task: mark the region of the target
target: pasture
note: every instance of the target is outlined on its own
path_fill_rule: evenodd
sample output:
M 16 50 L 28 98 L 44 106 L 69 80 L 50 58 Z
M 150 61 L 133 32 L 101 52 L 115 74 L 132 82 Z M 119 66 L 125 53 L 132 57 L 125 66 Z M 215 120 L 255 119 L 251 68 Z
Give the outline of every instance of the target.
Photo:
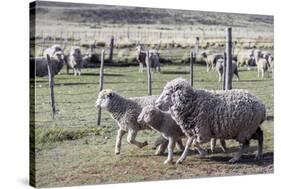
M 114 155 L 114 148 L 117 126 L 114 121 L 106 112 L 102 112 L 101 126 L 97 126 L 97 110 L 94 105 L 98 94 L 99 78 L 99 68 L 89 69 L 82 69 L 82 74 L 79 78 L 72 75 L 66 75 L 65 70 L 55 77 L 55 92 L 56 106 L 58 110 L 54 120 L 52 118 L 48 82 L 48 78 L 35 78 L 35 129 L 36 175 L 37 187 L 69 186 L 74 185 L 143 181 L 192 178 L 212 176 L 244 175 L 248 174 L 273 173 L 273 120 L 265 121 L 262 126 L 264 133 L 264 160 L 260 162 L 253 161 L 253 153 L 256 149 L 256 142 L 253 141 L 248 154 L 244 155 L 239 163 L 235 164 L 227 163 L 232 154 L 238 147 L 238 143 L 230 140 L 226 142 L 230 153 L 223 154 L 218 145 L 215 153 L 210 153 L 205 157 L 200 157 L 197 152 L 192 153 L 182 165 L 162 165 L 167 156 L 154 156 L 152 145 L 155 139 L 159 134 L 153 131 L 145 131 L 139 132 L 138 137 L 141 141 L 147 140 L 149 145 L 141 149 L 127 143 L 124 136 L 120 155 Z M 104 88 L 110 88 L 127 97 L 147 95 L 147 87 L 146 72 L 138 73 L 138 67 L 130 67 L 105 67 Z M 262 100 L 266 105 L 268 116 L 273 116 L 274 109 L 273 102 L 273 80 L 270 75 L 262 80 L 258 79 L 255 68 L 248 70 L 244 68 L 239 68 L 240 81 L 236 81 L 234 76 L 233 88 L 247 89 Z M 177 77 L 189 78 L 188 65 L 181 64 L 177 65 L 163 65 L 161 74 L 157 73 L 152 73 L 152 92 L 154 96 L 160 94 L 166 82 Z M 194 65 L 194 88 L 221 89 L 222 84 L 217 81 L 217 72 L 206 72 L 206 67 L 201 65 Z M 181 155 L 176 153 L 174 161 Z M 204 144 L 205 148 L 209 149 L 209 144 Z

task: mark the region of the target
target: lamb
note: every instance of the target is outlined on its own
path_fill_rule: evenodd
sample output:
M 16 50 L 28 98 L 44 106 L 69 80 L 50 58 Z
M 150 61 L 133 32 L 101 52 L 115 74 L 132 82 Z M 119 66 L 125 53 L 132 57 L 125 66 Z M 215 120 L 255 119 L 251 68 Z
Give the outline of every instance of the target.
M 115 154 L 120 154 L 121 146 L 121 141 L 124 134 L 128 132 L 127 141 L 131 144 L 133 144 L 140 148 L 144 147 L 148 144 L 147 141 L 142 142 L 136 141 L 137 132 L 146 129 L 151 129 L 145 124 L 140 124 L 137 122 L 137 118 L 141 111 L 144 106 L 149 105 L 153 105 L 156 100 L 159 96 L 137 97 L 127 99 L 119 95 L 115 92 L 109 89 L 105 89 L 100 92 L 97 100 L 96 101 L 96 107 L 99 107 L 109 112 L 114 120 L 118 123 L 119 129 L 117 133 L 115 149 Z M 163 153 L 166 148 L 165 143 L 160 145 L 158 151 L 157 149 L 156 155 Z
M 45 57 L 36 57 L 30 59 L 32 69 L 33 68 L 35 68 L 35 75 L 41 77 L 47 76 L 48 74 L 48 65 L 47 58 Z M 51 57 L 50 57 L 52 69 L 53 70 L 55 75 L 57 75 L 63 67 L 65 63 L 64 59 L 64 55 L 60 52 L 55 52 L 53 56 Z
M 143 124 L 142 123 L 146 124 L 154 130 L 161 133 L 163 137 L 169 140 L 168 149 L 168 157 L 164 162 L 164 164 L 172 163 L 173 154 L 173 150 L 176 142 L 181 143 L 181 138 L 185 137 L 185 135 L 180 128 L 172 118 L 170 114 L 167 112 L 162 111 L 154 106 L 153 105 L 149 105 L 145 107 L 144 107 L 137 120 L 139 124 Z M 197 144 L 199 143 L 194 143 L 195 147 L 196 147 L 200 154 L 204 154 L 205 156 L 205 151 Z M 193 141 L 193 137 L 189 137 L 188 139 L 190 142 L 190 146 Z
M 156 50 L 149 50 L 149 57 L 152 70 L 153 71 L 157 72 L 161 72 L 161 67 L 160 63 L 159 58 L 160 53 Z
M 73 69 L 73 72 L 76 77 L 77 73 L 80 77 L 81 73 L 81 69 L 83 66 L 83 59 L 81 53 L 80 47 L 76 46 L 75 46 L 71 48 L 70 53 L 68 57 L 66 62 L 67 68 L 67 74 L 69 74 L 69 70 L 70 68 Z
M 139 64 L 139 72 L 143 72 L 143 68 L 145 63 L 146 53 L 144 50 L 144 49 L 141 45 L 137 45 L 139 46 L 136 46 L 136 59 Z
M 216 65 L 216 70 L 218 74 L 219 79 L 217 80 L 220 82 L 221 82 L 223 73 L 224 65 L 224 59 L 218 59 Z M 239 80 L 238 70 L 236 62 L 233 59 L 232 64 L 232 78 L 234 77 L 234 73 L 236 75 L 238 80 Z
M 199 144 L 207 142 L 212 138 L 219 139 L 234 139 L 240 143 L 241 147 L 230 161 L 230 162 L 234 163 L 239 161 L 242 154 L 247 148 L 251 139 L 255 139 L 258 140 L 258 150 L 255 159 L 259 160 L 262 159 L 263 141 L 263 133 L 260 127 L 266 116 L 266 109 L 264 104 L 258 99 L 245 90 L 238 90 L 238 89 L 222 91 L 211 91 L 200 89 L 193 89 L 185 79 L 177 78 L 166 84 L 162 93 L 156 101 L 156 105 L 167 103 L 170 107 L 170 112 L 172 117 L 181 128 L 186 135 L 192 132 L 195 139 Z M 178 163 L 182 163 L 186 157 L 189 146 L 187 144 L 185 150 L 177 162 Z

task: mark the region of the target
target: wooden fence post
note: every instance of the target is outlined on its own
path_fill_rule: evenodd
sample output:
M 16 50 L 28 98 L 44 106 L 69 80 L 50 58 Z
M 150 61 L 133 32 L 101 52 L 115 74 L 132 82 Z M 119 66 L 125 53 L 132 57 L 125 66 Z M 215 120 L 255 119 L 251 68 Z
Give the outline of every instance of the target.
M 196 56 L 198 54 L 199 50 L 199 37 L 197 35 L 196 40 L 195 46 L 195 50 Z
M 226 82 L 226 52 L 224 52 L 224 56 L 223 59 L 224 57 L 223 68 L 223 83 L 222 81 L 223 84 L 222 89 L 225 90 Z
M 112 58 L 113 60 L 113 56 L 114 42 L 114 36 L 112 36 L 110 42 L 110 47 L 109 60 L 110 63 L 113 63 Z
M 150 67 L 151 67 L 149 55 L 149 51 L 146 51 L 146 57 L 145 61 L 146 59 L 145 63 L 146 61 L 147 70 L 147 74 L 148 88 L 148 95 L 152 95 L 151 80 L 151 72 Z
M 232 89 L 232 58 L 232 29 L 230 28 L 226 28 L 226 75 L 226 84 L 225 89 L 228 90 Z
M 47 53 L 47 57 L 48 73 L 49 84 L 50 90 L 51 101 L 52 115 L 53 120 L 56 112 L 55 104 L 54 91 L 54 76 L 53 69 L 50 56 Z
M 190 76 L 190 84 L 192 88 L 193 86 L 193 64 L 194 58 L 193 53 L 191 50 L 190 57 L 190 70 L 189 68 Z
M 103 81 L 104 65 L 104 48 L 101 52 L 101 60 L 100 67 L 99 82 L 99 91 L 102 91 L 103 89 Z M 98 111 L 97 125 L 100 125 L 101 119 L 101 109 L 99 106 Z

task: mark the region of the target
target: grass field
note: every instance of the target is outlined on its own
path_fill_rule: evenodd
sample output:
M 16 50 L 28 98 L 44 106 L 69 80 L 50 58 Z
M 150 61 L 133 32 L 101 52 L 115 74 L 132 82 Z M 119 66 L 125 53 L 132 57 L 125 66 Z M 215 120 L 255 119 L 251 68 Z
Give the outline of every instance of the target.
M 273 121 L 265 121 L 262 126 L 265 135 L 264 158 L 263 162 L 254 162 L 252 153 L 256 150 L 256 142 L 252 142 L 250 153 L 243 156 L 241 162 L 229 165 L 228 161 L 233 153 L 237 148 L 237 143 L 233 141 L 226 141 L 230 152 L 224 155 L 217 146 L 216 153 L 201 157 L 196 153 L 192 153 L 182 165 L 162 165 L 167 156 L 153 156 L 154 152 L 151 148 L 151 145 L 158 134 L 152 131 L 146 131 L 140 132 L 137 138 L 148 141 L 149 145 L 143 149 L 139 149 L 123 140 L 121 155 L 114 155 L 114 147 L 117 125 L 106 112 L 102 112 L 102 123 L 100 127 L 96 125 L 97 111 L 95 106 L 98 90 L 99 69 L 82 69 L 82 76 L 76 77 L 63 73 L 55 77 L 55 96 L 58 112 L 53 121 L 49 101 L 49 91 L 47 78 L 36 78 L 35 117 L 36 182 L 38 187 L 66 186 L 75 185 L 156 180 L 191 178 L 198 177 L 254 174 L 263 173 L 273 173 Z M 105 67 L 105 83 L 104 88 L 110 88 L 127 97 L 147 95 L 146 73 L 139 73 L 137 67 Z M 273 82 L 271 75 L 263 80 L 258 79 L 255 68 L 249 71 L 241 67 L 240 74 L 241 81 L 233 81 L 233 88 L 239 88 L 246 89 L 258 97 L 266 104 L 268 116 L 273 116 Z M 152 94 L 160 94 L 166 82 L 179 76 L 189 78 L 186 65 L 164 65 L 162 74 L 152 73 L 153 85 Z M 222 84 L 217 81 L 216 72 L 206 72 L 205 66 L 195 65 L 194 70 L 194 88 L 220 89 Z M 179 158 L 179 153 L 175 155 L 175 159 Z M 209 144 L 203 145 L 209 149 Z

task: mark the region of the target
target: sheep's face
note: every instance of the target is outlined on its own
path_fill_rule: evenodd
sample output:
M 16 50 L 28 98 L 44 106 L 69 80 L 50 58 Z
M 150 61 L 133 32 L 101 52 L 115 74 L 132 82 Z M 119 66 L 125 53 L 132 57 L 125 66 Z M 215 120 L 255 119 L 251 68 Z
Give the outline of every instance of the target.
M 138 123 L 145 123 L 153 127 L 154 124 L 153 124 L 155 116 L 159 116 L 157 114 L 159 110 L 157 110 L 157 108 L 151 105 L 149 105 L 143 108 L 141 113 L 139 114 L 138 119 L 137 118 Z
M 165 111 L 167 111 L 172 104 L 171 100 L 171 96 L 173 92 L 172 90 L 168 89 L 164 89 L 160 96 L 158 98 L 155 103 L 156 107 L 157 107 L 162 110 Z
M 98 108 L 102 108 L 107 109 L 109 107 L 111 99 L 114 97 L 114 92 L 111 90 L 106 89 L 104 90 L 103 90 L 99 93 L 98 98 L 96 101 L 96 107 Z

